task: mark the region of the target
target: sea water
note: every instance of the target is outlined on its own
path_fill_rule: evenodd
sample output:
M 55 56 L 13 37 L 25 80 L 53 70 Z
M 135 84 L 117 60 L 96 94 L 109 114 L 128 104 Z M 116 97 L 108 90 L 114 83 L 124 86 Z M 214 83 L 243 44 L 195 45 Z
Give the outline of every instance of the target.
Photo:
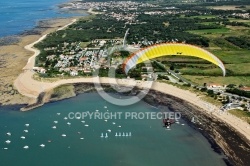
M 222 156 L 214 152 L 207 140 L 197 131 L 188 126 L 182 119 L 179 124 L 173 124 L 170 131 L 162 127 L 162 120 L 153 119 L 133 119 L 129 118 L 111 119 L 106 120 L 102 119 L 91 119 L 87 117 L 84 119 L 76 119 L 72 120 L 64 118 L 71 112 L 98 112 L 102 113 L 107 112 L 156 112 L 161 111 L 141 101 L 133 105 L 124 107 L 112 105 L 104 100 L 96 93 L 89 93 L 87 94 L 82 94 L 76 97 L 57 102 L 47 104 L 39 108 L 26 112 L 21 112 L 4 107 L 0 107 L 0 166 L 28 165 L 45 166 L 53 166 L 58 165 L 63 166 L 74 165 L 72 166 L 82 165 L 93 166 L 97 165 L 108 166 L 155 166 L 160 165 L 189 166 L 221 166 L 225 165 L 222 159 Z M 132 136 L 126 136 L 116 137 L 114 133 L 132 132 Z M 101 133 L 108 134 L 108 138 L 101 138 Z M 10 144 L 5 143 L 6 140 L 11 140 Z M 45 145 L 45 148 L 40 147 L 41 143 Z M 29 146 L 29 149 L 24 149 L 23 146 Z M 56 125 L 56 129 L 51 128 Z M 23 131 L 28 129 L 28 133 Z M 26 139 L 21 139 L 22 135 Z M 7 135 L 10 131 L 11 136 Z M 24 125 L 29 123 L 29 126 Z M 64 138 L 62 134 L 66 135 Z
M 54 18 L 61 18 L 79 15 L 83 16 L 87 14 L 84 14 L 68 13 L 60 10 L 57 6 L 63 3 L 68 2 L 68 0 L 1 0 L 0 3 L 0 37 L 3 37 L 11 35 L 17 35 L 20 33 L 24 32 L 26 30 L 30 30 L 35 27 L 38 21 L 43 20 Z

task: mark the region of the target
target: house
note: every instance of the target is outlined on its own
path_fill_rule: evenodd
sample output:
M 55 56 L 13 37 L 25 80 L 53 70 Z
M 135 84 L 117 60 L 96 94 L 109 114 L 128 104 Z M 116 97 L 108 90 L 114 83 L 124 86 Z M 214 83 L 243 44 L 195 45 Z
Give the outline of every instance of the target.
M 207 85 L 207 89 L 224 89 L 225 87 L 224 86 L 219 84 L 212 83 Z
M 42 74 L 46 73 L 46 69 L 45 69 L 41 67 L 33 67 L 33 69 L 34 71 L 40 73 L 44 73 Z
M 70 75 L 73 76 L 77 76 L 78 75 L 78 71 L 77 71 L 74 70 L 70 72 Z

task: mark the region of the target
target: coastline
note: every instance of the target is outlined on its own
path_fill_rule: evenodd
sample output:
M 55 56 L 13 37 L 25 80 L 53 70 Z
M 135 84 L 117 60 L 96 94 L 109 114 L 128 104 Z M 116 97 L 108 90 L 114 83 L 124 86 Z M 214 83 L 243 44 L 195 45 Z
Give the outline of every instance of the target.
M 0 105 L 5 105 L 26 104 L 32 102 L 35 100 L 30 100 L 30 98 L 22 95 L 13 87 L 13 83 L 16 78 L 23 70 L 23 66 L 25 66 L 28 60 L 34 53 L 24 49 L 24 47 L 38 40 L 42 35 L 48 34 L 57 30 L 72 22 L 72 19 L 77 19 L 82 17 L 76 16 L 78 17 L 63 18 L 51 19 L 46 21 L 42 20 L 34 29 L 30 31 L 26 31 L 22 34 L 14 37 L 17 39 L 16 42 L 6 45 L 0 45 L 0 70 L 1 76 L 0 85 Z
M 31 108 L 42 105 L 46 102 L 53 101 L 51 98 L 53 89 L 62 85 L 68 84 L 72 84 L 77 83 L 86 84 L 96 82 L 91 78 L 81 78 L 62 80 L 54 82 L 46 82 L 44 81 L 40 82 L 33 79 L 33 73 L 32 68 L 34 64 L 35 57 L 39 54 L 39 50 L 33 48 L 33 45 L 46 37 L 46 35 L 52 32 L 61 28 L 65 28 L 72 23 L 74 23 L 75 19 L 70 18 L 65 25 L 65 22 L 60 25 L 56 25 L 52 28 L 42 33 L 42 35 L 28 35 L 27 38 L 22 39 L 18 44 L 14 45 L 12 49 L 19 48 L 25 45 L 26 50 L 22 50 L 22 57 L 17 57 L 21 59 L 16 61 L 16 57 L 14 52 L 11 63 L 15 62 L 16 63 L 11 65 L 11 67 L 15 66 L 15 72 L 12 71 L 14 74 L 8 77 L 8 81 L 12 82 L 15 81 L 14 84 L 20 94 L 12 87 L 14 94 L 18 96 L 17 98 L 12 101 L 2 101 L 3 99 L 0 101 L 5 104 L 18 104 L 30 103 Z M 249 145 L 250 135 L 250 129 L 246 128 L 250 125 L 245 123 L 241 120 L 235 117 L 228 114 L 220 114 L 218 108 L 201 100 L 199 97 L 192 93 L 164 83 L 155 82 L 152 88 L 156 93 L 151 94 L 157 99 L 159 103 L 165 103 L 158 96 L 166 95 L 170 95 L 176 97 L 176 101 L 183 103 L 183 101 L 190 103 L 197 108 L 192 107 L 190 110 L 194 109 L 200 113 L 198 114 L 204 115 L 205 119 L 216 120 L 218 124 L 225 124 L 226 128 L 231 131 L 235 131 L 236 135 L 243 140 Z M 220 145 L 227 155 L 231 157 L 231 159 L 237 161 L 241 162 L 238 154 L 235 158 L 230 149 L 231 148 L 226 149 L 230 145 L 223 145 L 223 141 L 220 141 L 220 139 L 224 138 L 223 130 L 218 130 L 218 134 L 214 134 L 213 139 Z M 101 84 L 107 84 L 111 82 L 113 84 L 117 84 L 116 80 L 108 78 L 101 78 Z M 146 87 L 146 82 L 138 81 L 138 88 L 142 89 Z M 126 80 L 119 80 L 124 86 L 128 86 Z M 77 94 L 72 93 L 69 97 L 72 97 Z M 31 52 L 35 52 L 30 58 Z M 6 89 L 10 88 L 8 83 Z M 9 48 L 5 48 L 6 50 L 11 49 Z M 64 97 L 60 99 L 67 98 L 68 97 Z M 25 66 L 25 61 L 27 63 Z M 2 67 L 0 70 L 4 69 Z M 15 80 L 16 76 L 18 78 Z M 22 73 L 19 75 L 17 74 Z
M 181 112 L 182 118 L 188 123 L 189 127 L 193 128 L 199 132 L 207 139 L 210 144 L 212 149 L 217 153 L 221 155 L 226 164 L 230 166 L 233 165 L 240 165 L 244 166 L 250 164 L 250 141 L 234 128 L 217 118 L 213 113 L 205 111 L 193 104 L 169 94 L 164 93 L 154 90 L 150 90 L 143 100 L 145 102 L 150 105 L 159 109 L 159 111 L 162 107 L 166 107 L 170 110 L 174 112 Z M 59 100 L 63 100 L 67 98 L 74 97 L 80 94 L 85 93 L 96 93 L 95 87 L 93 83 L 75 83 L 73 84 L 69 84 L 58 87 L 50 93 L 50 97 L 46 97 L 47 102 L 55 102 Z M 108 84 L 101 84 L 105 92 L 112 93 L 118 93 Z M 140 88 L 134 88 L 132 92 L 126 93 L 119 93 L 120 95 L 133 96 L 141 90 Z M 192 117 L 196 117 L 196 123 L 192 123 Z

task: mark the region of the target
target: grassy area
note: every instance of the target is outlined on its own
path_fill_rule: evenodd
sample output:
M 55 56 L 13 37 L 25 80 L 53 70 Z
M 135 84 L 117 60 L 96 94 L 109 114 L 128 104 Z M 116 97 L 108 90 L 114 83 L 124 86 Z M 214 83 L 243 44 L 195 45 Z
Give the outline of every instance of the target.
M 250 9 L 250 5 L 245 5 L 244 4 L 245 8 L 240 8 L 239 9 L 240 5 L 224 5 L 222 6 L 208 6 L 207 8 L 219 10 L 245 10 Z
M 196 18 L 205 19 L 208 18 L 206 19 L 211 18 L 216 18 L 218 16 L 214 15 L 200 15 L 198 16 L 192 16 L 189 18 Z
M 250 63 L 250 57 L 249 55 L 250 51 L 248 50 L 242 50 L 244 49 L 236 50 L 211 50 L 207 49 L 210 51 L 225 63 L 235 64 Z
M 222 103 L 219 101 L 214 99 L 213 97 L 207 96 L 203 95 L 205 96 L 200 97 L 201 99 L 214 105 L 220 107 L 222 106 Z
M 90 42 L 81 42 L 80 45 L 81 48 L 86 48 L 89 43 L 90 45 Z
M 250 112 L 244 111 L 237 109 L 233 110 L 229 110 L 228 112 L 234 115 L 247 122 L 250 124 Z
M 230 31 L 230 29 L 228 28 L 220 28 L 216 29 L 210 29 L 196 30 L 189 31 L 187 32 L 200 35 L 207 34 L 223 34 L 231 32 Z
M 187 75 L 183 75 L 183 77 L 191 81 L 200 85 L 203 85 L 205 83 L 217 83 L 223 85 L 231 84 L 235 84 L 237 85 L 242 84 L 246 86 L 250 86 L 250 76 L 236 76 L 224 77 L 220 76 L 216 77 L 210 76 L 195 76 Z

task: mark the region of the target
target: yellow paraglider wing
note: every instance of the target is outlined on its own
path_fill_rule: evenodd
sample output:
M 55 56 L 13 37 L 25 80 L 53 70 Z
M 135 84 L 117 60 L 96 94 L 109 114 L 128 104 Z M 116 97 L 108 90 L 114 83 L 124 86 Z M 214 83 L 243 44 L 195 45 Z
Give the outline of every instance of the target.
M 127 74 L 129 70 L 138 64 L 148 60 L 163 56 L 179 55 L 184 56 L 191 56 L 201 58 L 210 62 L 218 66 L 222 69 L 223 75 L 224 77 L 226 73 L 226 72 L 225 68 L 223 64 L 216 56 L 209 52 L 199 47 L 187 44 L 177 43 L 165 43 L 163 44 L 159 44 L 151 46 L 144 48 L 133 54 L 127 59 L 126 59 L 124 63 L 123 68 L 126 74 Z

